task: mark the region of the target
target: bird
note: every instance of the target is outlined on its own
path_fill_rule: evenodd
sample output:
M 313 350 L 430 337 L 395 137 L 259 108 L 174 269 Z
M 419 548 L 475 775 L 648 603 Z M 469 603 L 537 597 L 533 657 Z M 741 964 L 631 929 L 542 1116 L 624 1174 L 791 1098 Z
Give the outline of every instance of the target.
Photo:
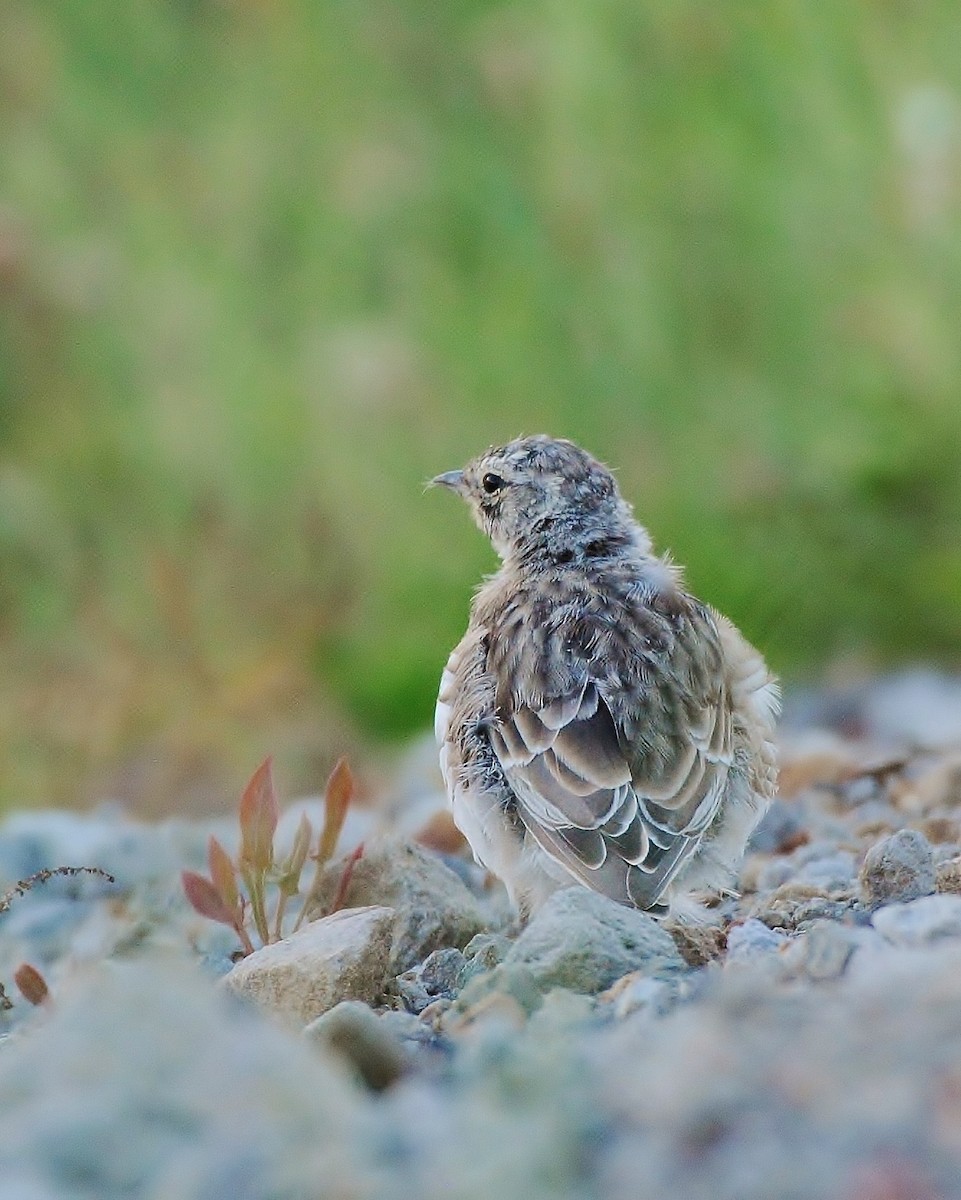
M 501 561 L 474 594 L 467 630 L 443 669 L 434 717 L 441 767 L 454 821 L 480 864 L 503 881 L 516 911 L 526 921 L 558 888 L 580 884 L 626 906 L 685 922 L 708 921 L 707 901 L 730 892 L 747 840 L 776 791 L 775 727 L 780 705 L 778 684 L 762 657 L 729 619 L 685 590 L 682 571 L 667 554 L 656 553 L 650 536 L 622 497 L 611 469 L 571 441 L 538 434 L 491 447 L 460 469 L 438 475 L 429 482 L 459 494 Z

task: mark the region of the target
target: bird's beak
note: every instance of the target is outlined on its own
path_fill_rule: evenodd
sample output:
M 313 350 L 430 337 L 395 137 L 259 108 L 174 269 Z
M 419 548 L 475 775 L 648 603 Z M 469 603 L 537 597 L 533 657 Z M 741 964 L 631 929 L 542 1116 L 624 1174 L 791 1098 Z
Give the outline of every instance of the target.
M 442 486 L 455 491 L 460 491 L 464 478 L 463 470 L 454 470 L 439 475 L 433 478 L 430 482 L 430 486 Z

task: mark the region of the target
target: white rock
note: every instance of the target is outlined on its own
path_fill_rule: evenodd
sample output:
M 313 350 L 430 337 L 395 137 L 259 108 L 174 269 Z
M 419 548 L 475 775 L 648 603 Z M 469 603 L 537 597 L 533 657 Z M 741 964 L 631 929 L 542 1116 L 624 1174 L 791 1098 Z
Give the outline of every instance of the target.
M 787 935 L 781 930 L 773 930 L 756 918 L 750 918 L 742 923 L 731 927 L 728 934 L 727 953 L 725 957 L 725 965 L 744 965 L 765 956 L 778 953 L 788 942 Z
M 326 1047 L 313 1045 L 307 1053 L 303 1040 L 218 995 L 215 985 L 184 955 L 148 955 L 108 962 L 59 986 L 53 1006 L 3 1046 L 0 1056 L 0 1195 L 6 1200 L 146 1199 L 199 1200 L 204 1197 L 353 1196 L 364 1194 L 356 1180 L 359 1161 L 356 1130 L 363 1128 L 364 1096 Z M 384 1180 L 368 1184 L 376 1195 L 384 1196 Z
M 229 989 L 293 1023 L 304 1025 L 345 999 L 376 1001 L 384 986 L 388 973 L 396 914 L 391 907 L 371 906 L 341 910 L 311 923 L 288 938 L 258 950 L 237 963 L 222 981 Z
M 872 918 L 873 926 L 890 942 L 899 946 L 920 946 L 947 938 L 961 938 L 961 896 L 949 894 L 939 894 L 920 898 L 904 903 L 889 904 L 876 911 Z
M 650 976 L 672 975 L 686 969 L 671 935 L 648 914 L 616 903 L 583 887 L 575 886 L 554 892 L 528 923 L 505 958 L 505 966 L 528 968 L 541 988 L 559 987 L 590 994 L 606 989 L 622 976 L 632 971 L 640 971 Z

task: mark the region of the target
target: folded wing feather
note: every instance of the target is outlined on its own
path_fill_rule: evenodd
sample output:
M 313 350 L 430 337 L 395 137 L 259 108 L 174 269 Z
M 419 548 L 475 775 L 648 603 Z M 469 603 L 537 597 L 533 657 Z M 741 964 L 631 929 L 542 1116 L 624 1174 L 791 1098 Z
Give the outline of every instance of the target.
M 537 843 L 578 880 L 620 902 L 653 909 L 717 813 L 732 758 L 732 721 L 730 701 L 719 671 L 675 701 L 669 688 L 658 697 L 640 695 L 635 712 L 624 713 L 616 697 L 604 698 L 605 684 L 586 668 L 563 695 L 513 698 L 510 712 L 501 712 L 490 730 L 491 744 L 517 799 L 519 815 Z M 648 687 L 659 686 L 655 676 Z

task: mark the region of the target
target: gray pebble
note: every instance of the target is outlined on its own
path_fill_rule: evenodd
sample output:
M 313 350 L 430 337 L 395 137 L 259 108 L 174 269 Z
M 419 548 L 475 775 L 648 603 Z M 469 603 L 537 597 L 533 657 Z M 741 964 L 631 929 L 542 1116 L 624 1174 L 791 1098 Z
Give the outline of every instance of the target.
M 367 1086 L 376 1091 L 382 1091 L 400 1077 L 406 1065 L 402 1044 L 389 1027 L 382 1022 L 366 1004 L 360 1001 L 343 1001 L 307 1025 L 302 1034 L 309 1040 L 326 1046 L 348 1062 Z
M 674 1006 L 678 998 L 679 990 L 677 982 L 651 978 L 644 976 L 629 976 L 608 993 L 614 1015 L 618 1020 L 639 1012 L 653 1016 L 663 1016 Z
M 794 927 L 798 929 L 809 926 L 817 920 L 848 921 L 858 924 L 869 924 L 870 914 L 854 897 L 846 899 L 829 899 L 821 897 L 815 897 L 799 904 L 794 913 Z
M 455 948 L 445 948 L 433 952 L 425 960 L 419 969 L 420 980 L 432 996 L 451 996 L 461 987 L 467 968 L 467 960 L 464 954 Z
M 764 866 L 757 874 L 757 887 L 759 892 L 763 893 L 775 890 L 791 879 L 794 873 L 794 867 L 788 858 L 775 858 Z
M 641 970 L 650 975 L 677 972 L 685 967 L 671 936 L 648 914 L 620 905 L 583 887 L 572 887 L 555 892 L 531 920 L 505 958 L 506 967 L 525 966 L 544 990 L 556 985 L 585 993 L 599 992 L 630 971 Z
M 415 968 L 397 977 L 394 986 L 406 1009 L 409 1014 L 419 1015 L 432 1002 L 432 998 L 417 976 Z
M 839 891 L 852 886 L 855 880 L 856 872 L 854 855 L 844 851 L 837 852 L 807 861 L 794 876 L 794 882 L 820 888 L 827 892 Z
M 936 889 L 936 873 L 932 849 L 923 835 L 913 830 L 901 830 L 872 846 L 865 858 L 859 876 L 862 899 L 869 905 L 882 905 L 895 901 L 905 902 L 934 893 Z
M 469 963 L 471 972 L 491 969 L 503 960 L 511 946 L 510 940 L 501 934 L 489 933 L 481 933 L 474 936 L 465 947 L 463 953 Z
M 420 1013 L 430 1004 L 439 999 L 453 1000 L 468 977 L 470 965 L 462 952 L 454 948 L 445 948 L 432 952 L 421 964 L 397 977 L 396 986 L 409 1011 L 413 1013 Z
M 820 920 L 813 923 L 809 929 L 794 939 L 785 956 L 785 968 L 789 973 L 803 975 L 815 982 L 820 982 L 837 979 L 842 975 L 858 944 L 862 931 L 843 926 L 834 921 Z
M 728 934 L 728 943 L 725 963 L 732 965 L 744 965 L 767 955 L 778 952 L 787 943 L 787 937 L 781 930 L 772 930 L 757 918 L 751 918 L 741 924 L 732 926 Z
M 780 854 L 793 845 L 797 845 L 805 833 L 805 827 L 798 814 L 797 806 L 776 798 L 750 838 L 747 849 L 749 853 Z
M 951 938 L 961 938 L 961 895 L 941 894 L 921 897 L 905 903 L 896 903 L 882 907 L 873 914 L 873 926 L 891 943 L 902 946 L 916 946 Z

